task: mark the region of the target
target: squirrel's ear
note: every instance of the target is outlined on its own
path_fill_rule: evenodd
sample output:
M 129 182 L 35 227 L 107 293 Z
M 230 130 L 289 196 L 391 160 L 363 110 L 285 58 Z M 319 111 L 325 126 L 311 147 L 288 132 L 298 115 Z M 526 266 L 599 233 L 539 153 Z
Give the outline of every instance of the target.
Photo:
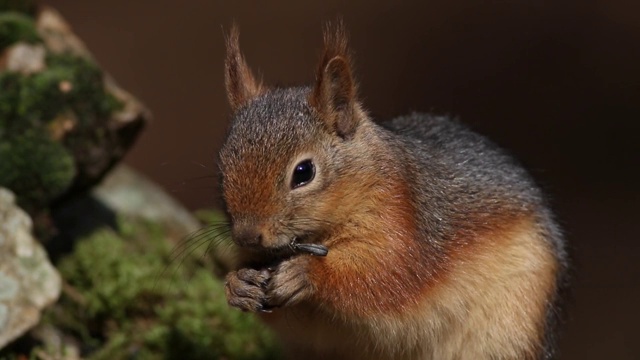
M 237 25 L 233 24 L 230 32 L 226 40 L 226 49 L 227 51 L 225 65 L 225 81 L 227 94 L 230 105 L 233 111 L 234 111 L 252 99 L 261 94 L 264 90 L 263 86 L 259 80 L 258 82 L 247 65 L 239 49 L 239 31 Z
M 334 28 L 328 23 L 324 33 L 324 52 L 317 72 L 315 86 L 309 99 L 311 104 L 320 114 L 322 118 L 332 130 L 336 131 L 339 136 L 346 138 L 350 137 L 355 131 L 359 121 L 356 112 L 357 102 L 356 95 L 357 89 L 352 74 L 347 38 L 343 25 L 340 20 Z

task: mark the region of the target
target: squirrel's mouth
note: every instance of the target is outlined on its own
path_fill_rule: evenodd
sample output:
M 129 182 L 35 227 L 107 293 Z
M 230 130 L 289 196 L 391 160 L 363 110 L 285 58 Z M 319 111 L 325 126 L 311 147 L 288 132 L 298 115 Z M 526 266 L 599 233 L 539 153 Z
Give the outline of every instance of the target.
M 314 256 L 319 256 L 323 257 L 327 255 L 329 250 L 325 245 L 310 243 L 306 242 L 307 238 L 305 237 L 295 236 L 286 244 L 276 247 L 264 247 L 258 246 L 250 247 L 250 250 L 257 252 L 265 252 L 271 257 L 282 259 L 301 254 L 308 254 Z

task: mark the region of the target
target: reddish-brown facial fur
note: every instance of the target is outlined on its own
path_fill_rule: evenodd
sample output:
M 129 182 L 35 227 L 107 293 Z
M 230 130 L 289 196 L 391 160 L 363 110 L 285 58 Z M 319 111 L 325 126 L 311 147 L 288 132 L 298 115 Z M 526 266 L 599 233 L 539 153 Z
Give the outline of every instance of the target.
M 566 265 L 562 240 L 540 194 L 525 172 L 496 146 L 449 119 L 417 114 L 395 119 L 385 129 L 372 121 L 359 103 L 344 28 L 340 25 L 325 32 L 325 49 L 312 87 L 268 89 L 256 81 L 239 51 L 237 28 L 233 28 L 227 44 L 226 85 L 235 118 L 220 156 L 225 204 L 232 221 L 234 241 L 241 246 L 239 269 L 228 274 L 225 289 L 230 305 L 259 313 L 277 331 L 290 358 L 379 359 L 537 359 L 553 356 L 548 340 L 558 291 Z M 312 161 L 316 177 L 301 187 L 291 185 L 292 171 L 300 161 Z M 317 257 L 294 251 L 298 240 L 326 246 L 329 254 Z
M 334 219 L 344 219 L 344 223 L 324 242 L 330 248 L 331 256 L 314 261 L 310 267 L 311 281 L 317 285 L 319 303 L 342 309 L 346 315 L 363 316 L 382 313 L 399 312 L 407 305 L 415 304 L 422 288 L 431 282 L 437 268 L 431 258 L 423 258 L 423 252 L 416 243 L 417 231 L 412 215 L 416 211 L 410 200 L 408 191 L 402 181 L 391 178 L 376 184 L 366 184 L 372 179 L 376 179 L 373 174 L 359 178 L 344 179 L 335 186 L 336 190 L 323 205 L 332 210 Z M 362 191 L 367 187 L 371 191 Z M 431 268 L 426 272 L 422 272 L 426 268 Z M 317 211 L 323 211 L 322 206 Z

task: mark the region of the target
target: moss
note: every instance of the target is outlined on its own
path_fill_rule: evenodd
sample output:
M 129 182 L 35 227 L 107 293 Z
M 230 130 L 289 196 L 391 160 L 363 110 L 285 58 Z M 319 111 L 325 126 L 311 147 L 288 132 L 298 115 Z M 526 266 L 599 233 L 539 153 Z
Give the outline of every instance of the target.
M 34 24 L 34 20 L 28 16 L 17 12 L 10 11 L 8 12 L 0 13 L 0 51 L 13 44 L 20 41 L 30 43 L 36 43 L 41 41 Z
M 66 79 L 70 82 L 71 87 L 67 94 L 68 101 L 67 102 L 70 108 L 76 115 L 80 121 L 80 125 L 90 126 L 94 125 L 101 120 L 108 118 L 114 111 L 121 109 L 123 105 L 111 94 L 106 92 L 103 79 L 103 72 L 97 65 L 90 60 L 70 54 L 50 54 L 47 58 L 47 65 L 50 72 L 57 72 L 62 76 L 69 74 L 71 75 Z M 53 117 L 45 116 L 41 119 L 50 119 Z
M 41 126 L 52 120 L 58 115 L 65 112 L 73 112 L 80 122 L 79 126 L 85 129 L 100 126 L 102 121 L 106 119 L 115 111 L 121 108 L 122 104 L 112 95 L 105 91 L 101 71 L 93 64 L 87 60 L 69 55 L 57 55 L 49 58 L 47 70 L 27 76 L 10 72 L 0 72 L 0 136 L 13 132 L 20 132 L 26 129 Z
M 0 139 L 8 131 L 8 127 L 13 123 L 12 119 L 16 118 L 17 105 L 20 101 L 20 89 L 22 85 L 22 78 L 24 77 L 17 73 L 4 72 L 0 72 Z
M 28 76 L 24 77 L 20 88 L 19 101 L 16 114 L 20 121 L 32 123 L 38 121 L 53 119 L 58 114 L 63 111 L 71 100 L 70 95 L 60 90 L 62 83 L 72 81 L 74 77 L 74 70 L 70 68 L 65 68 L 51 67 L 44 71 Z
M 123 105 L 111 94 L 105 90 L 102 71 L 90 60 L 69 54 L 47 56 L 47 69 L 38 73 L 24 76 L 16 73 L 6 72 L 0 73 L 0 129 L 10 127 L 14 129 L 22 129 L 52 120 L 59 114 L 66 111 L 70 111 L 74 113 L 80 122 L 80 126 L 87 128 L 98 125 L 115 111 L 121 109 Z
M 92 148 L 92 144 L 100 144 L 106 140 L 100 138 L 106 121 L 114 111 L 122 107 L 121 103 L 105 90 L 102 72 L 92 61 L 69 54 L 47 56 L 47 69 L 34 74 L 26 75 L 9 72 L 0 72 L 0 185 L 7 186 L 15 192 L 22 205 L 26 205 L 27 210 L 43 206 L 66 190 L 76 172 L 75 165 L 79 160 L 73 156 L 79 147 L 83 149 Z M 47 134 L 50 122 L 62 114 L 66 114 L 77 121 L 73 129 L 57 144 Z
M 64 192 L 72 182 L 76 172 L 73 158 L 61 144 L 55 142 L 44 132 L 37 129 L 31 129 L 24 132 L 5 137 L 0 143 L 0 186 L 7 187 L 18 195 L 18 203 L 28 211 L 42 206 Z
M 140 359 L 268 359 L 278 357 L 271 336 L 256 319 L 249 315 L 229 308 L 225 299 L 222 283 L 212 275 L 212 265 L 201 252 L 182 256 L 172 261 L 174 253 L 166 240 L 164 230 L 156 224 L 120 220 L 119 231 L 102 229 L 78 243 L 72 255 L 62 260 L 59 266 L 62 276 L 74 291 L 76 296 L 63 295 L 57 311 L 52 312 L 50 320 L 94 349 L 87 357 L 94 359 L 133 358 Z
M 36 2 L 33 0 L 0 0 L 0 12 L 13 11 L 19 12 L 30 15 L 34 15 L 36 11 Z

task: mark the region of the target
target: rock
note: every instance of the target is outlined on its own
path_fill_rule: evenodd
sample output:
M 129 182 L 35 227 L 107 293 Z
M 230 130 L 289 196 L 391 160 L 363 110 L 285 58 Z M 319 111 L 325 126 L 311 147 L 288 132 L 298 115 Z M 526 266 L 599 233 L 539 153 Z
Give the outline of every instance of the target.
M 206 215 L 198 219 L 181 204 L 174 199 L 159 186 L 127 166 L 120 165 L 107 176 L 103 182 L 92 191 L 92 195 L 101 203 L 118 215 L 142 219 L 163 224 L 171 235 L 169 239 L 176 244 L 176 251 L 180 251 L 180 246 L 191 241 L 196 241 L 206 233 L 212 231 L 206 227 L 211 222 L 217 224 L 224 220 L 221 211 L 208 211 Z M 210 255 L 217 265 L 226 272 L 234 268 L 237 256 L 231 247 L 216 242 L 210 249 Z M 224 230 L 219 227 L 220 233 Z
M 57 11 L 49 7 L 43 7 L 37 17 L 36 28 L 43 40 L 47 48 L 51 51 L 58 54 L 65 53 L 71 53 L 81 57 L 90 58 L 91 56 L 85 45 L 72 31 L 69 25 Z
M 201 224 L 191 213 L 156 184 L 147 179 L 132 169 L 124 165 L 119 165 L 97 186 L 89 193 L 60 204 L 52 209 L 52 215 L 58 235 L 52 239 L 49 250 L 53 250 L 54 259 L 59 252 L 66 252 L 72 250 L 68 248 L 78 239 L 87 236 L 102 227 L 106 227 L 117 230 L 117 217 L 132 218 L 138 218 L 163 224 L 174 239 L 183 239 L 201 228 Z
M 117 213 L 125 216 L 138 217 L 167 225 L 172 231 L 184 237 L 197 230 L 201 227 L 197 219 L 178 202 L 167 194 L 164 190 L 132 169 L 126 166 L 119 166 L 108 175 L 100 186 L 96 187 L 93 193 L 99 200 Z
M 12 193 L 4 188 L 0 188 L 0 348 L 21 335 L 39 322 L 41 310 L 56 301 L 61 291 L 61 278 L 50 262 L 43 248 L 31 235 L 32 224 L 31 220 L 25 212 L 15 205 L 15 199 Z
M 45 48 L 41 45 L 32 45 L 25 43 L 18 43 L 7 48 L 0 59 L 0 70 L 16 72 L 26 75 L 42 71 L 45 67 Z
M 106 94 L 115 98 L 121 104 L 116 111 L 112 112 L 106 121 L 99 121 L 93 126 L 93 130 L 76 137 L 73 141 L 75 145 L 71 150 L 78 165 L 78 173 L 69 191 L 69 196 L 81 192 L 98 183 L 106 173 L 120 160 L 135 141 L 139 133 L 151 117 L 150 112 L 132 95 L 118 86 L 114 80 L 108 74 L 104 74 L 102 79 Z M 71 28 L 58 12 L 49 7 L 44 7 L 38 14 L 35 26 L 46 47 L 51 53 L 60 55 L 71 54 L 95 63 L 83 42 L 72 32 Z M 74 137 L 73 131 L 68 135 Z
M 118 86 L 110 76 L 102 71 L 80 39 L 72 32 L 71 28 L 55 10 L 43 6 L 34 18 L 28 13 L 0 12 L 0 185 L 12 190 L 16 195 L 20 206 L 37 219 L 40 212 L 56 203 L 81 195 L 95 185 L 118 163 L 133 144 L 151 116 L 148 110 L 133 96 Z M 56 186 L 46 186 L 52 182 Z

